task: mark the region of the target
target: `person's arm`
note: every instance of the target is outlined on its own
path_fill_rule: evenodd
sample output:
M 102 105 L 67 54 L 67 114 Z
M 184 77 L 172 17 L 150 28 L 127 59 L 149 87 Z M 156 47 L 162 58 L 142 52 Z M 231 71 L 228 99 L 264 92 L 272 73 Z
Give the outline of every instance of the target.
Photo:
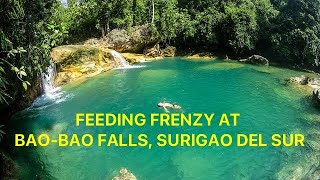
M 170 113 L 164 105 L 163 107 L 166 113 Z

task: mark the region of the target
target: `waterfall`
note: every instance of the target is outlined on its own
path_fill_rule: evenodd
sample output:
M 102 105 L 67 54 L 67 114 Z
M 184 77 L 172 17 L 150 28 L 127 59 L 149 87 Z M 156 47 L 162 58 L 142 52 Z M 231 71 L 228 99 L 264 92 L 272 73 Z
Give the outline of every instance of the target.
M 54 82 L 56 74 L 56 67 L 55 65 L 51 60 L 50 63 L 49 67 L 46 68 L 46 72 L 43 72 L 41 75 L 42 81 L 42 85 L 44 93 L 47 94 L 53 93 L 55 90 L 54 86 Z
M 117 64 L 117 67 L 127 67 L 131 66 L 129 64 L 121 54 L 113 50 L 110 51 L 115 63 Z
M 114 69 L 127 69 L 138 68 L 142 68 L 146 66 L 144 66 L 130 65 L 122 55 L 116 51 L 112 50 L 109 52 L 111 53 L 112 59 L 116 65 L 116 68 Z
M 34 100 L 34 101 L 31 107 L 29 108 L 38 108 L 45 107 L 49 105 L 54 103 L 56 98 L 61 95 L 58 91 L 60 89 L 54 88 L 54 81 L 56 74 L 56 69 L 55 64 L 51 61 L 50 60 L 50 64 L 41 74 L 41 82 L 43 93 L 43 95 Z
M 50 65 L 47 67 L 45 71 L 41 73 L 41 79 L 42 83 L 43 95 L 37 98 L 33 103 L 31 107 L 32 108 L 40 108 L 45 107 L 62 102 L 66 100 L 72 96 L 63 92 L 60 87 L 55 87 L 54 85 L 54 81 L 57 73 L 55 64 L 51 61 L 50 60 Z

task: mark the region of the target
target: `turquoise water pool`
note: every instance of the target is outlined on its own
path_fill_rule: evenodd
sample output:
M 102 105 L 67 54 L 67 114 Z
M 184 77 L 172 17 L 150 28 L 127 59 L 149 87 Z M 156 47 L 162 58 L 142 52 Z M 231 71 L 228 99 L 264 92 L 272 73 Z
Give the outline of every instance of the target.
M 284 79 L 293 75 L 299 75 L 303 73 L 270 67 L 260 67 L 220 61 L 202 61 L 184 60 L 177 58 L 145 63 L 145 67 L 139 68 L 113 70 L 92 78 L 80 84 L 70 84 L 62 88 L 63 96 L 58 99 L 40 99 L 34 106 L 15 115 L 12 120 L 11 135 L 15 133 L 34 134 L 47 133 L 54 138 L 60 133 L 71 134 L 81 134 L 117 133 L 125 135 L 132 134 L 136 135 L 143 133 L 148 134 L 150 141 L 154 141 L 158 133 L 179 134 L 183 133 L 194 134 L 215 134 L 220 135 L 227 133 L 233 135 L 240 133 L 261 133 L 266 137 L 265 142 L 270 143 L 268 137 L 275 133 L 287 134 L 296 133 L 306 133 L 312 128 L 318 128 L 312 123 L 307 123 L 306 116 L 318 115 L 317 111 L 312 108 L 306 94 L 294 88 L 289 87 L 284 84 Z M 301 147 L 225 147 L 154 147 L 150 150 L 144 147 L 58 147 L 53 144 L 47 147 L 12 147 L 12 156 L 19 165 L 23 179 L 33 179 L 37 177 L 41 179 L 111 179 L 117 174 L 121 167 L 126 167 L 140 180 L 187 180 L 202 179 L 206 180 L 217 179 L 276 179 L 285 166 L 306 156 L 308 151 Z M 193 113 L 197 112 L 218 114 L 237 112 L 241 114 L 237 127 L 152 127 L 148 126 L 140 127 L 75 127 L 75 114 L 80 112 L 105 113 L 163 113 L 163 110 L 157 107 L 157 103 L 162 101 L 176 103 L 182 106 L 182 113 Z M 13 136 L 10 142 L 9 146 L 14 146 Z

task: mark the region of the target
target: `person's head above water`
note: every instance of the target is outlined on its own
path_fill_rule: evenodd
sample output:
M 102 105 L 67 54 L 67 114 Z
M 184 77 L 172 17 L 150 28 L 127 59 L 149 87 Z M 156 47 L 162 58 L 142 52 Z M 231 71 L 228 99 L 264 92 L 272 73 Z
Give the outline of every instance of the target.
M 163 107 L 164 105 L 164 103 L 160 102 L 160 104 L 159 102 L 157 106 L 159 107 Z

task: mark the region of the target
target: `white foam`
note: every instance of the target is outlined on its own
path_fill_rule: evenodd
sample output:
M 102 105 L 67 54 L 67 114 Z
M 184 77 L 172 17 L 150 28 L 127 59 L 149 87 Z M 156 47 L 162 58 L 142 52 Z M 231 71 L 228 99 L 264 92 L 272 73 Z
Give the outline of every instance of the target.
M 71 95 L 67 95 L 62 91 L 60 87 L 54 87 L 54 82 L 56 74 L 56 68 L 54 63 L 52 62 L 51 61 L 49 66 L 44 73 L 41 74 L 42 81 L 43 95 L 42 95 L 35 100 L 34 101 L 30 108 L 43 109 L 54 104 L 57 104 L 65 101 L 72 97 Z
M 126 67 L 130 66 L 130 65 L 122 55 L 116 51 L 112 50 L 111 49 L 111 54 L 113 57 L 115 61 L 118 65 L 116 66 L 121 67 Z
M 114 68 L 115 70 L 124 69 L 133 69 L 140 68 L 144 68 L 147 66 L 143 65 L 129 65 L 131 66 L 122 67 Z

